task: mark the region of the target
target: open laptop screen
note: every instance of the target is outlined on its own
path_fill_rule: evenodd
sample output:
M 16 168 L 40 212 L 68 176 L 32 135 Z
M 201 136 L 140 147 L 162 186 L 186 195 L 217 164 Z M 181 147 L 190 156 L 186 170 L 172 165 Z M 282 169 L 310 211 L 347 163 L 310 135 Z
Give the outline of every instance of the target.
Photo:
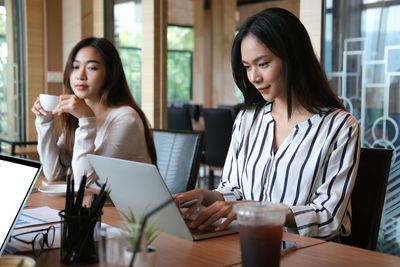
M 1 215 L 0 224 L 0 255 L 1 255 L 7 243 L 10 234 L 11 234 L 17 220 L 31 192 L 35 182 L 41 170 L 41 164 L 38 162 L 28 160 L 4 155 L 0 155 L 0 217 Z

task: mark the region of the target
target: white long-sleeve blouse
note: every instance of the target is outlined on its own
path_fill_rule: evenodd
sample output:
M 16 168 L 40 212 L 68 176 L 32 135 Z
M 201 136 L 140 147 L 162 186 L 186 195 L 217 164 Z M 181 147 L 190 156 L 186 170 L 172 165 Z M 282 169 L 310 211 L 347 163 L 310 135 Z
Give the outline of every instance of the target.
M 350 234 L 351 220 L 351 206 L 349 200 L 356 176 L 358 165 L 360 147 L 359 142 L 359 128 L 358 121 L 348 112 L 341 110 L 335 110 L 314 115 L 309 119 L 296 125 L 293 130 L 277 150 L 273 150 L 274 130 L 274 120 L 271 114 L 272 102 L 261 107 L 258 113 L 255 109 L 244 110 L 239 113 L 234 123 L 230 147 L 228 152 L 219 186 L 216 190 L 222 193 L 226 201 L 248 200 L 269 201 L 287 204 L 293 212 L 297 229 L 291 229 L 302 235 L 324 238 L 330 238 L 338 234 L 345 235 Z
M 137 112 L 132 108 L 128 106 L 121 106 L 111 110 L 102 126 L 96 130 L 96 117 L 83 118 L 78 119 L 79 126 L 75 131 L 75 137 L 72 158 L 68 156 L 65 150 L 65 138 L 63 133 L 57 141 L 54 132 L 54 119 L 53 115 L 45 116 L 37 116 L 35 123 L 38 135 L 38 151 L 43 167 L 44 176 L 49 180 L 58 180 L 65 177 L 68 167 L 71 167 L 74 174 L 75 183 L 79 183 L 80 179 L 86 170 L 89 184 L 98 179 L 94 170 L 86 156 L 88 154 L 95 154 L 129 160 L 151 163 L 151 159 L 147 148 L 143 123 Z

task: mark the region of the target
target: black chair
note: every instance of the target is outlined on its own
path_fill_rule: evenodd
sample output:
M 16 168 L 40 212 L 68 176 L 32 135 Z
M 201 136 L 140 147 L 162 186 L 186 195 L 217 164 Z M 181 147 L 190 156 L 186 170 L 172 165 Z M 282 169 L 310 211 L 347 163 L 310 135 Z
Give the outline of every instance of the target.
M 231 138 L 233 123 L 232 113 L 230 109 L 204 109 L 203 114 L 205 125 L 205 150 L 203 159 L 203 163 L 207 165 L 209 169 L 208 177 L 208 181 L 209 189 L 214 189 L 214 168 L 222 168 L 224 165 L 225 159 L 228 151 Z
M 351 235 L 347 237 L 340 237 L 341 243 L 372 250 L 376 249 L 381 217 L 385 198 L 393 151 L 388 149 L 372 148 L 361 148 L 360 158 L 357 176 L 351 197 L 352 213 Z
M 203 132 L 191 131 L 165 130 L 154 129 L 153 134 L 157 157 L 157 164 L 159 171 L 171 193 L 178 193 L 187 191 L 195 188 L 204 144 Z
M 192 123 L 190 113 L 190 111 L 188 107 L 168 107 L 168 129 L 173 130 L 187 130 L 191 131 L 192 129 Z
M 243 104 L 237 104 L 235 105 L 218 105 L 217 108 L 220 109 L 228 109 L 230 110 L 232 114 L 232 118 L 235 119 L 241 108 Z

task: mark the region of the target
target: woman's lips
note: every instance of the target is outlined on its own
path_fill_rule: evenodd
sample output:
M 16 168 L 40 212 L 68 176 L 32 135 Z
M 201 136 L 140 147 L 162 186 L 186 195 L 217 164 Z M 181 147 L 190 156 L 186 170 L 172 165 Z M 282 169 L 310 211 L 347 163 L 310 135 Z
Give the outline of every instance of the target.
M 75 88 L 78 90 L 83 90 L 87 88 L 87 86 L 85 85 L 75 85 Z
M 268 85 L 267 87 L 260 88 L 256 88 L 260 91 L 258 92 L 264 93 L 268 91 L 268 89 L 272 86 Z

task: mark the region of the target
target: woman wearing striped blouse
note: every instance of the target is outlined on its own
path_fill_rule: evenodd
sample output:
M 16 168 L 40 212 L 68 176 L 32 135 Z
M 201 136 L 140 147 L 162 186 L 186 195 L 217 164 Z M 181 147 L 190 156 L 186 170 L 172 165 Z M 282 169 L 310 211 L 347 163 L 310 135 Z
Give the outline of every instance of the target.
M 200 205 L 206 206 L 189 226 L 202 229 L 223 217 L 227 219 L 215 230 L 221 230 L 236 218 L 231 206 L 237 201 L 247 200 L 268 201 L 283 203 L 289 206 L 291 211 L 288 215 L 285 223 L 289 230 L 304 235 L 329 239 L 339 235 L 346 235 L 350 234 L 351 218 L 351 206 L 349 200 L 357 172 L 359 153 L 359 130 L 358 121 L 344 109 L 342 104 L 330 87 L 325 74 L 315 55 L 308 35 L 303 25 L 294 15 L 284 9 L 275 8 L 265 10 L 249 18 L 240 29 L 233 43 L 231 58 L 234 79 L 245 98 L 244 108 L 238 115 L 233 126 L 231 143 L 225 163 L 220 183 L 217 189 L 212 191 L 199 189 L 175 195 L 177 205 L 192 199 L 198 199 L 197 204 L 189 209 L 184 216 L 188 216 Z

